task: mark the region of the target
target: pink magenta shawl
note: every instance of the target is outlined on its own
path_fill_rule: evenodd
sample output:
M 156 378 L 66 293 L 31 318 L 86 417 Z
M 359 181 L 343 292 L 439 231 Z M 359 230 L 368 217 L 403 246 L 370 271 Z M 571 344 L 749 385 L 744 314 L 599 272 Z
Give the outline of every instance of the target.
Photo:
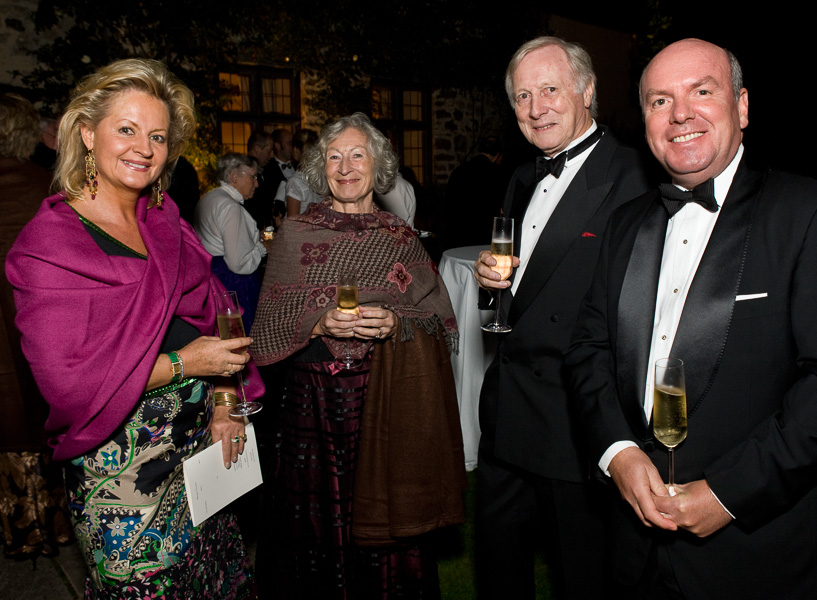
M 7 257 L 6 273 L 14 289 L 17 312 L 16 323 L 22 334 L 22 346 L 39 387 L 51 407 L 46 426 L 57 461 L 74 457 L 101 445 L 131 413 L 143 393 L 171 320 L 175 314 L 198 329 L 204 335 L 217 335 L 214 293 L 224 289 L 210 271 L 210 255 L 203 249 L 191 227 L 179 218 L 178 207 L 166 196 L 160 208 L 147 209 L 148 197 L 139 198 L 136 209 L 139 229 L 147 249 L 147 260 L 105 254 L 87 232 L 75 212 L 64 201 L 64 193 L 47 198 L 32 221 L 24 228 Z M 257 398 L 264 390 L 256 370 L 248 375 L 247 397 Z

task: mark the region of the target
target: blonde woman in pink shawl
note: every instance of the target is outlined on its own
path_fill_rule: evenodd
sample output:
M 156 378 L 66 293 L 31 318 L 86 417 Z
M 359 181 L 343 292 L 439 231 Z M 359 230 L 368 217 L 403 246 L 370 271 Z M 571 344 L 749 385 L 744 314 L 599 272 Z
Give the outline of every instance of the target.
M 229 376 L 245 367 L 250 357 L 233 352 L 251 343 L 250 337 L 221 341 L 216 336 L 215 294 L 224 289 L 210 273 L 209 257 L 166 193 L 169 170 L 195 129 L 192 93 L 160 63 L 150 60 L 130 59 L 115 62 L 82 79 L 60 125 L 56 183 L 62 191 L 45 200 L 8 255 L 7 273 L 15 294 L 23 350 L 51 411 L 46 425 L 55 459 L 63 461 L 72 522 L 89 568 L 85 598 L 246 598 L 248 561 L 233 517 L 220 514 L 194 529 L 187 503 L 181 461 L 213 442 L 222 441 L 224 466 L 228 468 L 243 450 L 244 421 L 229 417 L 229 405 L 237 399 Z M 258 396 L 261 390 L 257 375 L 249 380 L 248 396 Z

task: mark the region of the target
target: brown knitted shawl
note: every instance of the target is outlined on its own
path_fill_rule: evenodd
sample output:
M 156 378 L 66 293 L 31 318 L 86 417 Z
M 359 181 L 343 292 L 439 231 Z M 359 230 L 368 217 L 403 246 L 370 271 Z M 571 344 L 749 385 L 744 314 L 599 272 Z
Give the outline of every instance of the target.
M 435 265 L 423 248 L 414 232 L 398 217 L 374 207 L 374 213 L 346 214 L 331 210 L 332 199 L 328 198 L 321 203 L 314 204 L 303 214 L 286 220 L 272 243 L 256 316 L 251 332 L 252 339 L 251 352 L 257 365 L 268 365 L 286 358 L 307 345 L 312 329 L 324 313 L 336 307 L 337 275 L 340 268 L 355 266 L 358 270 L 360 305 L 386 307 L 400 319 L 400 341 L 412 340 L 417 325 L 432 336 L 442 326 L 448 346 L 456 350 L 458 337 L 456 321 L 447 291 Z M 350 341 L 353 357 L 360 358 L 370 350 L 372 342 L 354 339 Z M 324 341 L 334 356 L 344 355 L 346 340 L 325 337 Z

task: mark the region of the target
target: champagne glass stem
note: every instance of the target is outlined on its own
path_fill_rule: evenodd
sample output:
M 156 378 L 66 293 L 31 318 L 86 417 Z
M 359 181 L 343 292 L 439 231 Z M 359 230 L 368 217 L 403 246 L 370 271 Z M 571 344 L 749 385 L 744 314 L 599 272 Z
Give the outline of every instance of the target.
M 671 496 L 675 496 L 675 491 L 674 486 L 675 482 L 674 469 L 674 448 L 668 448 L 668 490 Z
M 500 308 L 501 296 L 502 290 L 497 290 L 496 295 L 496 305 L 494 325 L 499 327 L 500 323 L 499 321 L 500 317 Z

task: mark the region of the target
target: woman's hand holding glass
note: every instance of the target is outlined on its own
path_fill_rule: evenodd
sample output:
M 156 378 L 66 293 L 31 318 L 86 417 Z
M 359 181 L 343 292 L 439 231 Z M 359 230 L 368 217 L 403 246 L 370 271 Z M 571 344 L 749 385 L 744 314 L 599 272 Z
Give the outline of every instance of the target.
M 211 336 L 202 336 L 182 348 L 178 353 L 184 362 L 185 376 L 209 377 L 214 376 L 229 376 L 242 370 L 250 359 L 250 355 L 237 353 L 240 348 L 247 347 L 253 340 L 249 337 L 243 337 L 224 340 Z
M 321 318 L 313 329 L 313 336 L 323 335 L 338 338 L 356 338 L 364 340 L 385 339 L 392 337 L 397 330 L 397 318 L 389 309 L 375 307 L 359 306 L 359 315 L 344 313 L 335 309 L 327 311 Z

